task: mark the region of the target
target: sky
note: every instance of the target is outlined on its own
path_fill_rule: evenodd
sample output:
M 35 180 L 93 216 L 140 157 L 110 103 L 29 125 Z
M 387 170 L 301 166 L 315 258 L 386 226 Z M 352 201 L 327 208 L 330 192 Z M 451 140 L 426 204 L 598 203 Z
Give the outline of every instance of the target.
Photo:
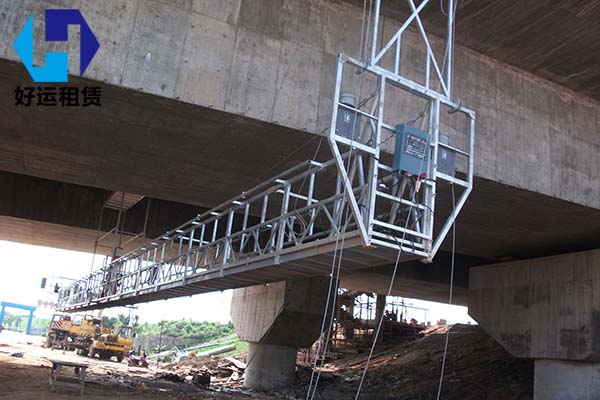
M 2 276 L 0 280 L 0 301 L 38 306 L 38 302 L 56 302 L 56 296 L 51 290 L 57 282 L 59 285 L 68 284 L 69 280 L 63 278 L 77 279 L 89 273 L 92 261 L 92 254 L 4 241 L 0 241 L 0 259 L 2 263 Z M 138 314 L 140 323 L 146 322 L 153 323 L 165 319 L 173 320 L 188 319 L 195 321 L 204 321 L 225 323 L 230 321 L 231 290 L 215 292 L 186 297 L 139 304 L 132 314 Z M 440 319 L 445 319 L 450 323 L 475 323 L 467 314 L 467 308 L 413 299 L 403 299 L 406 305 L 427 309 L 426 318 L 433 323 Z M 424 321 L 426 311 L 408 308 L 408 317 Z M 129 313 L 128 309 L 120 307 L 105 310 L 103 315 L 114 316 L 120 313 Z M 35 317 L 44 318 L 50 316 L 55 310 L 44 308 L 38 308 L 35 313 Z M 42 278 L 47 278 L 46 289 L 40 289 Z M 8 312 L 18 313 L 17 310 L 7 309 Z

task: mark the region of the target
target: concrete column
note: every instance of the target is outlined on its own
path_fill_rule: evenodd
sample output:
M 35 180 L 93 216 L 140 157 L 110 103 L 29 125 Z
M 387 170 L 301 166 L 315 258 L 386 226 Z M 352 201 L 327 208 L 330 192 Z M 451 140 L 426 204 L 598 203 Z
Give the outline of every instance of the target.
M 294 381 L 297 349 L 311 346 L 318 337 L 320 333 L 324 308 L 327 296 L 328 278 L 319 277 L 274 283 L 233 290 L 231 313 L 236 332 L 240 339 L 250 343 L 244 385 L 255 390 L 269 390 L 290 386 Z
M 535 359 L 535 399 L 545 400 L 562 399 L 600 399 L 600 249 L 549 257 L 470 268 L 469 313 L 493 338 L 515 357 Z
M 255 390 L 269 390 L 275 388 L 289 387 L 294 383 L 297 349 L 292 347 L 266 344 L 250 343 L 248 354 L 248 364 L 245 373 L 245 378 L 244 385 Z
M 534 384 L 534 400 L 590 400 L 597 399 L 600 394 L 600 363 L 593 363 L 574 361 L 553 360 L 545 359 L 535 359 Z

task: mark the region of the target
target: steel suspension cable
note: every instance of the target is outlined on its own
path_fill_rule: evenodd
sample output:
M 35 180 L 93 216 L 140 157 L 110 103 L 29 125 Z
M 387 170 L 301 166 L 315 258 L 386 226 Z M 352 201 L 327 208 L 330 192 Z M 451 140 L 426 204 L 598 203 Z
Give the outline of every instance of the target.
M 396 242 L 399 248 L 398 253 L 387 293 L 390 297 L 402 253 L 402 243 L 406 238 L 407 231 L 411 213 L 415 203 L 417 203 L 417 192 L 415 189 L 412 196 L 412 202 L 408 209 L 407 215 L 402 237 L 400 241 L 393 235 L 391 235 Z M 382 312 L 378 322 L 377 329 L 375 333 L 365 367 L 363 371 L 355 397 L 355 400 L 359 398 L 374 351 L 377 341 L 377 339 L 380 333 L 385 314 Z M 419 173 L 415 176 L 419 177 L 423 170 L 425 157 L 420 160 Z M 427 149 L 430 145 L 431 133 L 429 133 L 426 145 Z M 433 105 L 430 101 L 430 107 Z
M 340 232 L 337 234 L 330 278 L 329 290 L 324 314 L 321 327 L 320 338 L 314 363 L 308 390 L 306 400 L 313 400 L 317 392 L 318 384 L 327 351 L 333 323 L 337 301 L 337 293 L 339 286 L 339 278 L 344 247 L 345 235 L 349 222 L 348 216 L 350 205 L 346 204 L 345 210 L 340 210 L 340 216 L 346 214 L 340 221 L 345 221 L 343 229 L 341 233 L 342 237 L 341 246 L 338 257 L 337 255 Z M 366 7 L 367 0 L 363 1 L 363 11 L 361 27 L 360 55 L 366 65 L 366 60 L 368 36 L 368 31 L 370 27 L 370 21 L 372 10 L 372 0 L 369 3 L 369 13 L 366 30 L 364 29 L 365 25 Z M 335 296 L 332 303 L 331 312 L 325 343 L 322 350 L 323 354 L 318 372 L 315 378 L 315 371 L 317 367 L 323 339 L 324 328 L 327 320 L 327 316 L 332 293 Z M 357 119 L 353 123 L 353 128 L 351 134 L 351 139 L 350 154 L 348 158 L 348 166 L 347 171 L 350 170 L 354 148 L 353 144 L 355 136 Z M 360 99 L 364 77 L 364 69 L 360 74 L 360 78 L 358 86 L 358 94 L 357 98 Z M 353 195 L 344 186 L 344 194 L 341 201 L 343 205 L 346 200 L 346 196 Z M 357 214 L 356 219 L 361 218 Z M 333 284 L 334 279 L 335 274 L 335 285 Z
M 450 282 L 449 295 L 449 299 L 448 304 L 452 306 L 453 292 L 454 273 L 455 263 L 455 255 L 456 233 L 456 224 L 454 220 L 452 227 L 452 244 L 451 267 Z M 447 325 L 445 339 L 444 350 L 441 369 L 437 395 L 436 399 L 439 400 L 441 396 L 441 392 L 443 383 L 443 377 L 446 363 L 448 347 L 450 330 Z M 453 212 L 456 206 L 455 201 L 455 195 L 454 184 L 451 185 L 452 190 Z

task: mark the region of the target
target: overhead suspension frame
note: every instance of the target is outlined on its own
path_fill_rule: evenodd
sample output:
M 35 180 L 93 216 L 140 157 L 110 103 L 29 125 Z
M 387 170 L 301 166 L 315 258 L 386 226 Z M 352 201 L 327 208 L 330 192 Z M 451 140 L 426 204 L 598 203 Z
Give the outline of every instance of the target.
M 413 0 L 407 0 L 411 13 L 396 32 L 388 38 L 384 38 L 379 26 L 381 0 L 376 0 L 370 50 L 367 61 L 361 61 L 342 54 L 338 55 L 333 109 L 329 134 L 329 142 L 337 164 L 342 173 L 345 190 L 351 193 L 352 188 L 351 173 L 340 157 L 341 148 L 349 148 L 359 157 L 369 158 L 370 181 L 368 212 L 363 212 L 358 202 L 350 195 L 350 203 L 353 213 L 357 216 L 359 231 L 366 245 L 386 246 L 423 257 L 424 261 L 431 261 L 437 253 L 473 188 L 475 123 L 475 112 L 452 100 L 452 77 L 455 4 L 453 0 L 448 1 L 448 26 L 444 62 L 441 69 L 419 14 L 431 1 L 423 0 L 417 7 Z M 397 110 L 386 106 L 386 91 L 390 88 L 396 88 L 427 103 L 421 117 L 428 115 L 428 162 L 422 163 L 422 172 L 428 177 L 418 184 L 425 186 L 421 202 L 396 196 L 379 189 L 383 175 L 398 174 L 381 160 L 382 146 L 395 132 L 395 126 L 385 121 L 390 119 L 388 114 L 398 122 L 402 120 Z M 363 74 L 370 74 L 377 84 L 369 112 L 342 102 L 345 77 L 344 69 L 347 64 L 353 67 L 355 74 L 360 74 L 359 100 L 362 94 Z M 417 39 L 423 40 L 425 60 L 421 80 L 411 79 L 402 74 L 402 42 L 411 23 L 417 24 Z M 376 214 L 378 202 L 391 202 L 408 206 L 412 210 L 422 210 L 418 225 L 422 227 L 418 232 L 406 225 L 395 225 L 381 220 Z M 451 212 L 439 230 L 434 230 L 435 203 L 439 181 L 457 186 L 463 189 Z M 444 107 L 451 114 L 464 115 L 462 138 L 465 145 L 462 149 L 440 141 L 441 127 Z M 356 141 L 354 133 L 349 137 L 341 135 L 336 130 L 340 107 L 366 120 L 364 129 L 371 132 L 369 139 L 364 134 Z M 441 150 L 452 152 L 455 156 L 464 158 L 463 180 L 440 171 L 438 161 Z M 377 44 L 385 40 L 385 44 L 379 49 Z M 400 237 L 389 233 L 400 233 Z
M 334 158 L 326 162 L 307 161 L 278 175 L 194 218 L 135 250 L 115 259 L 109 264 L 59 292 L 59 308 L 65 311 L 101 308 L 253 285 L 309 275 L 328 274 L 337 249 L 345 248 L 342 269 L 358 269 L 393 263 L 401 252 L 403 261 L 414 259 L 431 261 L 438 251 L 473 187 L 474 124 L 476 114 L 451 98 L 452 59 L 453 1 L 450 0 L 448 42 L 446 46 L 446 76 L 442 72 L 418 15 L 430 0 L 423 0 L 417 8 L 412 0 L 408 0 L 412 13 L 380 49 L 379 14 L 380 0 L 376 0 L 370 54 L 364 62 L 342 54 L 338 55 L 331 123 L 328 140 Z M 407 124 L 420 120 L 428 136 L 426 147 L 429 161 L 421 164 L 424 176 L 395 171 L 382 149 L 395 137 L 395 124 L 407 119 L 406 108 L 416 103 L 423 111 Z M 414 22 L 423 41 L 425 58 L 421 81 L 407 77 L 402 64 L 402 44 L 409 25 Z M 443 183 L 463 189 L 455 206 L 445 219 L 435 218 L 438 185 Z M 463 159 L 455 176 L 439 171 L 438 156 L 440 149 L 452 152 Z M 351 136 L 345 136 L 336 131 L 340 108 L 357 116 Z M 353 106 L 341 101 L 342 94 L 358 80 L 358 102 Z M 451 141 L 440 143 L 441 126 Z M 455 122 L 457 114 L 463 117 L 460 123 Z M 441 121 L 449 115 L 451 122 Z

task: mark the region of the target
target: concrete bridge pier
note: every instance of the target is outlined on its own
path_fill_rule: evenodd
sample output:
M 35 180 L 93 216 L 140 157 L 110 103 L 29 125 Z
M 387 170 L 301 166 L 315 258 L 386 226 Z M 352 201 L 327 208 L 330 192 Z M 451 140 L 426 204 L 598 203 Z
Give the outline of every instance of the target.
M 535 400 L 590 400 L 597 399 L 600 393 L 600 363 L 573 361 L 538 359 L 535 360 L 534 383 L 534 396 Z
M 550 257 L 472 268 L 470 272 L 469 313 L 497 341 L 507 350 L 516 357 L 535 359 L 534 386 L 534 399 L 539 400 L 597 399 L 600 392 L 600 249 Z
M 244 385 L 255 390 L 270 390 L 289 386 L 294 383 L 297 349 L 311 346 L 319 336 L 328 288 L 328 276 L 287 281 L 238 289 L 234 290 L 232 298 L 231 315 L 236 331 L 241 340 L 250 342 Z
M 260 390 L 267 390 L 279 388 L 288 387 L 294 383 L 297 352 L 297 348 L 277 345 L 253 343 L 249 343 L 248 360 L 249 362 L 245 375 L 244 385 L 249 388 Z

